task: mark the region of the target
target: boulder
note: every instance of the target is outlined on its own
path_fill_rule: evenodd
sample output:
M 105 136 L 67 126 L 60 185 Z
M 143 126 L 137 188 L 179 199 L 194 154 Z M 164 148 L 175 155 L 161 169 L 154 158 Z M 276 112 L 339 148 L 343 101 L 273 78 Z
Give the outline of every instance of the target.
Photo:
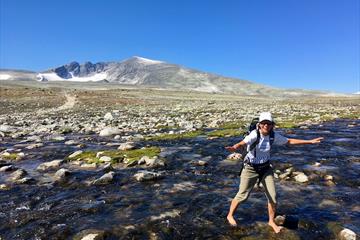
M 26 171 L 22 169 L 19 169 L 17 170 L 11 174 L 9 179 L 12 181 L 15 181 L 20 179 L 27 175 L 27 172 Z
M 133 176 L 135 177 L 137 181 L 149 181 L 159 179 L 163 177 L 163 175 L 159 173 L 154 172 L 150 171 L 143 170 L 139 171 Z
M 304 173 L 300 172 L 302 173 L 297 174 L 294 178 L 297 182 L 304 183 L 309 181 L 308 175 L 307 177 Z
M 159 158 L 156 156 L 155 156 L 152 158 L 151 158 L 147 156 L 143 156 L 138 162 L 138 164 L 143 164 L 144 162 L 147 166 L 154 167 L 161 167 L 165 166 L 165 162 L 164 159 Z
M 104 129 L 100 131 L 99 136 L 104 137 L 115 135 L 118 135 L 122 132 L 117 128 L 111 127 L 108 127 L 104 128 Z
M 105 162 L 111 162 L 112 158 L 107 156 L 101 156 L 99 159 L 100 161 Z
M 67 157 L 71 159 L 74 158 L 83 153 L 83 151 L 81 150 L 77 150 L 79 151 L 76 151 Z
M 135 148 L 135 146 L 133 142 L 125 142 L 127 143 L 122 143 L 118 148 L 118 150 L 126 151 L 127 150 L 131 150 Z
M 40 164 L 37 168 L 38 171 L 45 171 L 53 169 L 57 169 L 63 162 L 63 160 L 52 160 L 54 161 L 47 162 Z
M 339 233 L 339 236 L 340 240 L 356 240 L 356 233 L 349 229 L 345 228 Z
M 113 115 L 109 112 L 105 114 L 104 119 L 108 121 L 112 121 L 114 119 Z
M 4 166 L 0 168 L 0 172 L 4 172 L 16 170 L 16 169 L 17 168 L 12 165 L 7 165 L 5 166 Z
M 69 170 L 63 168 L 61 169 L 60 169 L 55 173 L 54 177 L 57 181 L 61 181 L 66 179 L 71 173 Z
M 112 171 L 110 172 L 109 172 L 105 174 L 99 178 L 93 181 L 92 184 L 97 185 L 108 184 L 112 182 L 115 174 L 116 173 Z

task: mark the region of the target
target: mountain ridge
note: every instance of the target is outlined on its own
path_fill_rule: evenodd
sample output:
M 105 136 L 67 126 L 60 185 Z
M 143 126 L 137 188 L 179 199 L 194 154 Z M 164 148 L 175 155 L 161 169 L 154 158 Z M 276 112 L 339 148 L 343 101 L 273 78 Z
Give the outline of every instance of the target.
M 93 63 L 89 61 L 80 64 L 79 62 L 73 61 L 67 64 L 36 73 L 30 72 L 16 72 L 16 74 L 11 73 L 11 70 L 0 70 L 0 80 L 6 80 L 19 79 L 23 80 L 27 79 L 42 81 L 44 82 L 49 81 L 104 82 L 132 85 L 154 86 L 166 89 L 172 89 L 216 93 L 223 93 L 241 95 L 287 95 L 294 96 L 301 95 L 326 94 L 326 92 L 305 90 L 282 89 L 264 85 L 246 80 L 222 76 L 217 74 L 205 72 L 175 64 L 145 58 L 137 56 L 118 62 L 114 61 Z

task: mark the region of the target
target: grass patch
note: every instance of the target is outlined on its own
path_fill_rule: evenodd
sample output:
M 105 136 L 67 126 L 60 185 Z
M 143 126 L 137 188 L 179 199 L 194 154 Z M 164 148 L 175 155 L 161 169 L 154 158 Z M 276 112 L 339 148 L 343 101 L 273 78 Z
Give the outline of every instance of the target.
M 163 134 L 156 136 L 154 136 L 146 137 L 145 140 L 150 141 L 156 141 L 169 140 L 173 140 L 189 138 L 193 138 L 198 136 L 204 134 L 204 132 L 200 130 L 196 131 L 190 132 L 188 132 L 180 134 Z
M 159 155 L 161 151 L 159 147 L 148 147 L 150 148 L 146 148 L 131 150 L 123 150 L 125 151 L 118 150 L 114 150 L 102 151 L 105 152 L 101 155 L 111 157 L 111 162 L 112 164 L 120 162 L 125 158 L 127 159 L 128 163 L 140 160 L 142 156 L 147 156 L 151 158 Z M 68 161 L 78 160 L 80 161 L 84 161 L 88 163 L 102 163 L 99 158 L 96 158 L 96 154 L 101 151 L 86 151 L 72 159 L 67 158 Z
M 234 122 L 229 122 L 221 124 L 219 127 L 219 128 L 224 129 L 230 129 L 243 128 L 245 125 L 245 123 L 241 121 L 232 121 Z
M 221 130 L 218 130 L 212 131 L 207 134 L 207 136 L 212 137 L 228 137 L 244 135 L 244 131 L 237 129 L 225 129 Z
M 16 160 L 18 156 L 18 154 L 16 153 L 11 153 L 8 155 L 4 155 L 0 156 L 3 158 L 1 159 L 8 160 Z
M 277 123 L 276 122 L 276 126 L 279 128 L 289 129 L 292 128 L 297 128 L 298 126 L 295 122 L 291 121 L 285 121 Z

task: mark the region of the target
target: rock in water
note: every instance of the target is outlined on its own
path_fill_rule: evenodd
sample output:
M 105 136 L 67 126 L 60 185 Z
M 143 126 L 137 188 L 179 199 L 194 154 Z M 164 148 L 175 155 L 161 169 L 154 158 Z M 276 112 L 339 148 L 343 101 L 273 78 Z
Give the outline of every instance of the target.
M 55 169 L 59 167 L 63 162 L 63 160 L 52 160 L 54 161 L 47 162 L 40 164 L 37 168 L 38 171 L 44 171 L 52 169 Z
M 20 179 L 27 175 L 27 172 L 26 171 L 22 169 L 19 169 L 17 170 L 10 175 L 10 179 L 11 181 L 15 181 Z
M 68 170 L 63 168 L 61 169 L 60 169 L 56 172 L 54 176 L 57 181 L 61 181 L 66 179 L 66 177 L 70 175 L 71 172 Z
M 74 158 L 79 155 L 83 153 L 83 151 L 79 150 L 75 152 L 68 156 L 68 158 Z
M 127 151 L 125 150 L 130 150 L 135 148 L 135 146 L 133 142 L 125 142 L 127 143 L 122 143 L 118 148 L 118 150 Z
M 96 185 L 107 184 L 112 182 L 115 174 L 116 173 L 112 171 L 110 172 L 109 172 L 100 177 L 100 178 L 93 181 L 92 184 Z
M 356 240 L 356 233 L 349 229 L 345 228 L 339 233 L 339 235 L 340 239 L 343 240 Z
M 107 127 L 100 131 L 99 136 L 105 137 L 108 136 L 117 135 L 121 133 L 119 129 L 117 128 L 111 127 Z
M 304 183 L 309 181 L 308 176 L 307 176 L 303 173 L 299 173 L 299 174 L 294 177 L 294 178 L 297 182 Z
M 137 181 L 148 181 L 158 179 L 163 177 L 162 174 L 154 172 L 143 170 L 142 170 L 138 172 L 133 176 L 135 177 Z

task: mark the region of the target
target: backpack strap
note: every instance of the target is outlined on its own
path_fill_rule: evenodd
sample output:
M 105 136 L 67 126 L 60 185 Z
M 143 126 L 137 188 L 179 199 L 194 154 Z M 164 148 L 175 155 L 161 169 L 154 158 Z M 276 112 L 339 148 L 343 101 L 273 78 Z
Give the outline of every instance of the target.
M 269 136 L 270 146 L 274 145 L 273 144 L 275 139 L 275 133 L 272 129 Z
M 256 159 L 256 147 L 259 143 L 260 139 L 260 132 L 258 129 L 256 130 L 257 136 L 256 141 L 252 144 L 251 145 L 249 151 L 250 152 L 254 150 L 254 156 Z

